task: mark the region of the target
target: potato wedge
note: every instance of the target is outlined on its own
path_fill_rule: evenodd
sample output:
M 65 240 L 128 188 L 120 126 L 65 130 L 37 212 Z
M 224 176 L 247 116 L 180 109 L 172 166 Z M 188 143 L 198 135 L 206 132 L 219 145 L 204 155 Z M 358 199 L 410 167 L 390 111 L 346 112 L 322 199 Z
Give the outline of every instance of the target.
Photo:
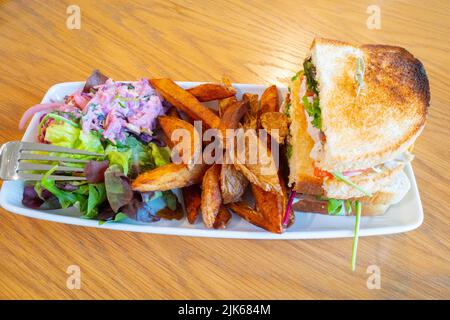
M 243 202 L 236 202 L 228 205 L 231 210 L 242 218 L 251 223 L 259 227 L 271 232 L 281 234 L 283 229 L 278 228 L 278 226 L 271 225 L 261 213 L 257 211 L 252 208 L 247 204 Z
M 184 214 L 183 209 L 180 203 L 177 200 L 176 209 L 174 210 L 169 209 L 171 208 L 166 207 L 158 211 L 156 214 L 159 217 L 166 220 L 180 220 L 183 218 Z
M 183 198 L 184 198 L 185 207 L 187 215 L 187 219 L 190 224 L 194 224 L 196 221 L 200 213 L 201 199 L 201 188 L 197 185 L 192 185 L 186 187 L 182 189 Z
M 244 174 L 244 175 L 250 182 L 259 186 L 266 191 L 278 192 L 282 192 L 282 187 L 281 187 L 278 175 L 278 169 L 273 156 L 268 148 L 258 137 L 255 130 L 249 129 L 245 131 L 244 143 L 237 142 L 237 146 L 235 152 L 235 160 L 234 164 L 236 168 Z
M 260 123 L 263 128 L 280 144 L 284 144 L 285 139 L 289 133 L 288 124 L 288 118 L 286 114 L 279 112 L 266 112 L 261 115 L 260 119 Z
M 220 174 L 221 166 L 217 164 L 213 164 L 205 173 L 203 178 L 201 200 L 201 209 L 203 221 L 207 228 L 212 228 L 217 215 L 222 204 L 222 200 L 220 186 Z
M 223 85 L 230 89 L 235 89 L 232 86 L 232 84 L 229 78 L 225 76 L 223 76 L 222 79 L 222 81 L 221 81 Z
M 231 220 L 232 216 L 228 209 L 224 206 L 221 206 L 214 222 L 213 227 L 215 229 L 225 229 L 230 220 Z
M 246 129 L 257 129 L 258 125 L 258 113 L 259 111 L 258 94 L 244 93 L 242 97 L 242 101 L 247 101 L 249 104 L 249 109 L 243 120 L 243 127 Z
M 177 118 L 180 118 L 180 116 L 176 108 L 175 107 L 171 107 L 167 112 L 166 115 L 169 116 Z
M 259 98 L 257 94 L 248 93 L 244 93 L 242 96 L 242 100 L 244 101 L 248 101 L 250 104 L 250 106 L 249 113 L 253 114 L 257 114 L 259 110 L 258 98 Z
M 277 88 L 274 84 L 265 90 L 261 97 L 260 106 L 260 113 L 261 115 L 267 112 L 278 112 L 279 110 L 279 96 Z
M 209 101 L 218 100 L 234 96 L 236 94 L 236 90 L 232 87 L 228 87 L 224 85 L 220 84 L 210 83 L 202 84 L 197 86 L 190 88 L 186 90 L 197 98 L 201 102 L 205 102 Z
M 191 168 L 199 157 L 202 151 L 202 143 L 199 134 L 192 124 L 178 118 L 167 116 L 160 116 L 158 119 L 160 126 L 168 141 L 169 146 L 173 152 L 177 152 L 178 157 L 183 163 L 188 165 L 188 168 Z M 182 152 L 188 150 L 188 155 Z M 176 131 L 178 130 L 185 130 L 183 131 Z M 178 134 L 184 134 L 185 134 L 181 136 Z
M 256 185 L 252 185 L 252 190 L 255 200 L 255 205 L 258 212 L 260 212 L 267 222 L 268 226 L 269 224 L 273 230 L 282 230 L 283 226 L 283 221 L 286 208 L 286 195 L 282 193 L 268 192 Z
M 222 117 L 226 109 L 237 101 L 236 97 L 234 96 L 231 97 L 219 100 L 218 104 L 219 116 Z
M 220 176 L 220 184 L 222 196 L 223 203 L 226 204 L 239 201 L 244 193 L 248 185 L 248 181 L 246 177 L 231 164 L 222 164 Z
M 227 108 L 222 116 L 220 125 L 220 129 L 224 130 L 227 129 L 234 129 L 238 128 L 241 119 L 248 111 L 250 105 L 248 101 L 238 101 L 227 107 Z
M 208 165 L 202 164 L 196 164 L 192 169 L 188 169 L 187 165 L 171 163 L 140 174 L 132 183 L 132 190 L 143 192 L 152 191 L 162 191 L 185 187 L 193 184 L 200 183 Z
M 194 120 L 200 120 L 202 123 L 210 128 L 218 128 L 220 123 L 220 119 L 213 111 L 202 104 L 189 92 L 183 89 L 170 79 L 162 78 L 164 79 L 150 79 L 151 84 L 163 97 L 166 100 L 178 109 L 186 114 Z

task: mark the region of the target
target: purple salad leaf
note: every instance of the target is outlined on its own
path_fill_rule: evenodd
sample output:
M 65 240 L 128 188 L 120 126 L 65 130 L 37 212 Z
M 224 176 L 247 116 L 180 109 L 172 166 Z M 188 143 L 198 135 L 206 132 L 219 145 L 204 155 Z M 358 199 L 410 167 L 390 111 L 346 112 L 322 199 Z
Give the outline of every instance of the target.
M 22 204 L 27 207 L 29 208 L 36 209 L 40 208 L 41 206 L 44 202 L 44 200 L 40 198 L 36 191 L 35 192 L 34 186 L 30 186 L 28 185 L 24 187 L 23 193 Z
M 104 221 L 108 221 L 113 220 L 116 214 L 111 207 L 107 201 L 106 201 L 100 205 L 98 210 L 100 211 L 96 217 L 96 219 Z
M 35 186 L 27 185 L 24 189 L 23 193 L 22 204 L 28 208 L 46 210 L 58 209 L 62 207 L 61 206 L 57 198 L 51 193 L 47 190 L 43 188 L 39 191 L 40 195 L 36 192 Z
M 105 183 L 107 198 L 110 205 L 113 211 L 117 213 L 121 207 L 129 203 L 133 198 L 133 192 L 131 188 L 130 179 L 124 175 L 120 166 L 118 165 L 112 165 L 106 170 L 104 175 L 105 179 Z
M 87 179 L 87 182 L 92 183 L 101 183 L 105 181 L 105 172 L 107 169 L 109 165 L 109 161 L 108 160 L 100 161 L 90 160 L 86 165 L 84 169 L 84 173 Z
M 74 185 L 69 182 L 60 182 L 56 183 L 57 188 L 58 188 L 65 191 L 71 192 L 75 191 L 79 189 L 79 187 L 78 185 Z M 46 190 L 45 190 L 45 191 L 49 192 Z M 43 193 L 42 196 L 44 196 Z
M 108 77 L 102 74 L 99 70 L 95 69 L 86 81 L 85 85 L 82 91 L 82 92 L 87 93 L 91 92 L 96 86 L 103 84 L 108 80 Z

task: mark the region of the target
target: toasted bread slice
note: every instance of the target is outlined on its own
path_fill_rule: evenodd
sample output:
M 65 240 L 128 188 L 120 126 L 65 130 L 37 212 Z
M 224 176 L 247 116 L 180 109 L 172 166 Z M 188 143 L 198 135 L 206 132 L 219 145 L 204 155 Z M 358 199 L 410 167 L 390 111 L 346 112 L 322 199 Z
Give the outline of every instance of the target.
M 413 143 L 424 127 L 430 100 L 429 82 L 422 63 L 406 50 L 399 47 L 380 45 L 372 45 L 354 46 L 347 43 L 325 39 L 315 39 L 311 47 L 311 59 L 316 68 L 322 121 L 322 130 L 326 138 L 325 142 L 319 152 L 313 152 L 311 156 L 319 168 L 328 171 L 342 171 L 365 169 L 385 162 L 406 151 Z M 361 59 L 364 63 L 364 84 L 357 95 L 358 84 L 355 80 L 357 64 Z M 323 142 L 315 140 L 316 145 Z
M 288 142 L 292 151 L 289 160 L 289 166 L 290 170 L 289 181 L 290 186 L 293 186 L 295 191 L 299 193 L 311 195 L 322 195 L 328 198 L 345 199 L 349 199 L 364 196 L 364 193 L 340 180 L 334 179 L 324 179 L 315 175 L 314 161 L 310 156 L 314 143 L 308 132 L 307 118 L 304 111 L 304 107 L 299 98 L 300 86 L 303 80 L 300 77 L 291 83 L 291 105 L 289 109 L 290 127 L 290 135 L 288 138 Z M 371 171 L 347 178 L 359 186 L 365 191 L 374 194 L 386 186 L 390 184 L 395 177 L 402 172 L 405 162 L 409 161 L 408 157 L 404 157 L 403 161 L 398 161 L 391 162 L 389 166 L 381 166 L 382 170 L 379 172 Z
M 402 171 L 405 165 L 403 162 L 395 162 L 393 165 L 383 169 L 379 172 L 371 171 L 347 178 L 349 180 L 368 193 L 373 195 L 392 183 Z M 343 181 L 333 178 L 331 179 L 325 179 L 322 186 L 324 190 L 324 194 L 327 198 L 344 199 L 348 199 L 362 197 L 366 194 Z
M 285 106 L 288 108 L 287 113 L 289 118 L 290 126 L 288 138 L 287 142 L 288 146 L 291 150 L 288 161 L 289 163 L 289 186 L 294 186 L 295 190 L 300 193 L 319 195 L 323 194 L 322 185 L 322 179 L 314 175 L 314 163 L 310 156 L 310 153 L 315 143 L 307 132 L 307 120 L 304 109 L 299 96 L 301 82 L 303 77 L 298 77 L 291 83 L 291 89 L 290 106 Z
M 358 198 L 355 200 L 360 200 L 363 204 L 368 205 L 376 206 L 381 205 L 390 205 L 395 204 L 401 201 L 411 188 L 410 182 L 403 170 L 395 176 L 390 182 L 385 185 L 370 197 L 365 196 L 365 197 Z

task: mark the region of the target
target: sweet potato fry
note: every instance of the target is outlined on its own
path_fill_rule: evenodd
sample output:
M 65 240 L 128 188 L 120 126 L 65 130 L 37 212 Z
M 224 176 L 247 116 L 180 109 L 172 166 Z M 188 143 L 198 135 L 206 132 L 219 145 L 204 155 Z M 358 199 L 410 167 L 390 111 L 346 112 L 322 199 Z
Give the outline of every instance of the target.
M 207 228 L 212 228 L 215 220 L 220 208 L 222 201 L 221 193 L 220 188 L 220 174 L 221 166 L 217 164 L 213 164 L 205 173 L 203 178 L 201 200 L 201 207 L 203 222 Z
M 184 188 L 182 190 L 185 206 L 187 214 L 187 219 L 190 224 L 194 224 L 199 216 L 201 203 L 201 190 L 199 185 L 192 185 Z
M 219 116 L 222 117 L 226 109 L 237 101 L 236 97 L 234 96 L 231 97 L 219 100 L 218 104 Z
M 222 79 L 222 84 L 226 87 L 230 89 L 235 89 L 232 86 L 232 84 L 229 78 L 225 76 L 223 76 Z
M 246 177 L 231 164 L 222 164 L 220 176 L 220 184 L 223 202 L 225 204 L 239 201 L 244 193 L 248 185 L 248 181 Z
M 283 231 L 278 226 L 272 225 L 265 218 L 261 213 L 257 211 L 252 208 L 247 204 L 243 202 L 237 202 L 227 205 L 230 209 L 242 218 L 255 225 L 268 231 L 275 233 L 280 233 Z
M 205 164 L 196 164 L 192 169 L 188 169 L 187 165 L 171 163 L 140 174 L 132 183 L 132 190 L 143 192 L 152 191 L 162 191 L 185 187 L 193 184 L 200 183 L 207 167 Z
M 210 128 L 218 128 L 220 123 L 220 119 L 213 111 L 202 104 L 190 93 L 180 87 L 170 79 L 164 79 L 151 79 L 150 82 L 153 87 L 170 103 L 181 111 L 185 113 L 194 120 L 201 120 L 204 124 Z
M 250 106 L 249 113 L 253 114 L 257 114 L 259 110 L 258 97 L 258 95 L 256 94 L 248 93 L 244 93 L 242 97 L 243 102 L 244 101 L 248 101 L 250 104 Z
M 251 129 L 245 130 L 245 136 L 238 139 L 244 139 L 243 143 L 237 142 L 237 145 L 235 153 L 235 160 L 234 164 L 237 169 L 243 173 L 250 182 L 259 186 L 266 191 L 278 192 L 282 192 L 282 190 L 278 175 L 278 169 L 273 156 L 268 148 L 258 137 L 255 130 Z
M 273 230 L 282 230 L 283 226 L 283 221 L 286 208 L 286 195 L 282 193 L 268 192 L 256 185 L 252 185 L 252 191 L 255 199 L 255 203 L 257 211 L 260 212 L 267 222 L 268 226 L 269 224 Z
M 261 97 L 261 99 L 260 106 L 261 104 L 260 113 L 261 115 L 267 112 L 278 112 L 279 110 L 279 96 L 277 88 L 274 84 L 265 90 Z
M 180 116 L 176 108 L 175 107 L 171 107 L 167 112 L 166 115 L 169 116 L 177 118 L 180 118 Z
M 236 90 L 232 87 L 228 87 L 224 85 L 220 84 L 210 83 L 206 83 L 208 84 L 203 84 L 187 89 L 187 91 L 196 97 L 200 102 L 204 102 L 223 99 L 236 95 Z
M 247 101 L 238 101 L 227 107 L 227 108 L 222 116 L 220 126 L 221 129 L 234 129 L 238 128 L 239 123 L 242 117 L 247 113 L 249 106 L 249 102 Z
M 226 207 L 222 206 L 221 206 L 214 222 L 213 227 L 215 229 L 225 229 L 227 225 L 231 219 L 231 214 Z
M 246 129 L 257 129 L 258 125 L 258 111 L 259 113 L 258 94 L 244 93 L 242 97 L 242 101 L 247 101 L 249 104 L 249 109 L 243 120 L 243 127 Z
M 166 207 L 160 210 L 156 213 L 156 215 L 163 219 L 168 220 L 180 220 L 183 218 L 184 214 L 183 210 L 180 203 L 177 200 L 176 208 L 175 210 L 169 209 L 171 208 Z
M 288 127 L 288 118 L 285 113 L 277 112 L 266 112 L 261 115 L 260 120 L 261 126 L 280 144 L 284 143 L 285 139 L 289 132 Z
M 167 138 L 169 147 L 174 150 L 171 152 L 176 152 L 180 160 L 191 168 L 202 152 L 202 144 L 199 134 L 192 124 L 178 118 L 167 116 L 161 116 L 158 118 L 161 129 Z M 187 154 L 183 154 L 183 151 L 191 151 Z

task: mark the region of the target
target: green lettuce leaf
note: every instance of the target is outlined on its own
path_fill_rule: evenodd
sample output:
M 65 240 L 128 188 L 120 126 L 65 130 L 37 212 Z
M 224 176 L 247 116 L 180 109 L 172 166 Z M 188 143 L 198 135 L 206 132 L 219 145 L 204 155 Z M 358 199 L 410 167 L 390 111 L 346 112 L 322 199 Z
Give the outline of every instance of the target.
M 345 210 L 345 200 L 335 199 L 329 198 L 327 204 L 327 210 L 329 215 L 341 216 L 345 215 L 346 211 Z
M 151 150 L 151 153 L 155 166 L 158 167 L 165 165 L 171 162 L 171 160 L 170 151 L 165 147 L 159 147 L 155 144 L 154 143 L 150 143 L 149 145 Z
M 315 76 L 316 72 L 315 67 L 310 58 L 309 60 L 305 60 L 303 65 L 304 69 L 304 73 L 306 77 L 307 81 L 307 85 L 309 90 L 314 92 L 317 96 L 319 94 L 317 88 L 318 84 L 316 80 L 315 81 Z
M 311 122 L 313 126 L 319 129 L 321 129 L 322 125 L 321 110 L 319 104 L 319 99 L 315 97 L 312 103 L 310 103 L 306 95 L 302 97 L 302 99 L 304 107 L 309 116 L 313 118 Z
M 105 184 L 101 183 L 97 184 L 89 184 L 88 187 L 88 194 L 87 207 L 85 215 L 86 218 L 93 218 L 97 216 L 98 212 L 98 206 L 106 200 L 106 193 Z
M 292 82 L 297 80 L 301 74 L 302 76 L 304 72 L 305 71 L 301 70 L 300 71 L 296 73 L 292 78 L 291 76 L 291 80 Z
M 92 132 L 87 133 L 87 134 L 82 131 L 81 130 L 78 139 L 78 143 L 76 146 L 77 149 L 98 153 L 103 153 L 104 151 L 100 138 L 100 136 Z
M 54 145 L 62 147 L 71 148 L 75 148 L 78 142 L 79 135 L 81 130 L 78 128 L 66 123 L 60 124 L 52 124 L 46 128 L 45 139 L 47 141 Z
M 110 165 L 119 165 L 122 169 L 125 175 L 128 175 L 128 173 L 130 165 L 130 161 L 132 154 L 132 149 L 124 149 L 120 152 L 117 147 L 110 145 L 109 144 L 105 150 L 105 153 L 109 161 Z
M 291 144 L 289 143 L 287 143 L 286 146 L 286 155 L 289 160 L 292 156 L 293 152 L 293 148 Z
M 78 149 L 103 154 L 104 149 L 99 135 L 92 132 L 84 133 L 80 128 L 73 125 L 68 122 L 64 122 L 60 123 L 54 123 L 46 128 L 45 139 L 52 144 L 57 146 Z M 94 157 L 75 154 L 61 154 L 64 156 L 79 159 L 91 159 Z M 81 166 L 84 164 L 68 163 L 65 165 L 74 166 Z
M 62 208 L 66 208 L 73 205 L 78 202 L 83 202 L 83 196 L 79 194 L 66 191 L 60 189 L 56 186 L 56 182 L 48 177 L 57 169 L 57 165 L 50 170 L 45 173 L 40 182 L 40 186 L 46 189 L 56 197 L 61 205 Z

